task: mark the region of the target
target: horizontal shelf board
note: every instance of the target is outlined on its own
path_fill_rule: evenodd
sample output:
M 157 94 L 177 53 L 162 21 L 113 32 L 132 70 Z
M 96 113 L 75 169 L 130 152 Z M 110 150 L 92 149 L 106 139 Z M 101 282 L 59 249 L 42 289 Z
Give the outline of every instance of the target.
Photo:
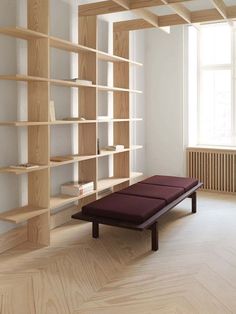
M 132 179 L 130 180 L 138 178 L 143 176 L 143 173 L 141 172 L 131 172 L 130 178 Z
M 5 80 L 16 81 L 35 82 L 47 82 L 50 80 L 46 78 L 32 76 L 24 75 L 16 74 L 18 75 L 0 75 L 0 80 Z
M 102 91 L 124 92 L 137 93 L 141 94 L 143 92 L 141 91 L 128 89 L 116 87 L 112 87 L 99 85 L 93 85 L 95 84 L 89 85 L 83 84 L 64 80 L 52 79 L 31 76 L 25 75 L 0 75 L 0 80 L 20 81 L 31 82 L 50 82 L 52 85 L 70 87 L 77 87 L 96 88 Z
M 111 87 L 107 86 L 97 85 L 98 90 L 102 91 L 106 91 L 121 92 L 128 92 L 133 93 L 142 94 L 142 91 L 129 89 L 122 88 L 116 87 Z
M 97 154 L 97 157 L 101 157 L 117 154 L 130 151 L 140 149 L 143 147 L 140 145 L 133 145 L 135 146 L 131 146 L 131 148 L 126 148 L 122 150 L 118 151 L 109 151 L 101 148 L 101 152 L 98 156 Z
M 132 65 L 141 66 L 143 66 L 143 64 L 139 62 L 134 61 L 118 56 L 107 53 L 105 52 L 99 51 L 97 52 L 98 56 L 98 59 L 103 61 L 112 62 L 126 62 Z
M 0 220 L 6 221 L 17 224 L 28 220 L 32 218 L 48 212 L 48 209 L 36 207 L 28 205 L 27 206 L 16 208 L 6 212 L 0 214 Z
M 93 155 L 79 156 L 71 156 L 67 155 L 69 156 L 63 156 L 51 157 L 51 159 L 54 158 L 59 158 L 66 159 L 68 160 L 60 161 L 51 161 L 50 164 L 51 167 L 55 167 L 65 165 L 82 161 L 91 159 L 96 158 L 97 155 Z
M 46 122 L 35 122 L 31 121 L 33 122 L 27 121 L 1 121 L 0 124 L 0 126 L 12 126 L 21 127 L 32 126 L 47 125 L 50 123 Z
M 129 181 L 129 178 L 120 178 L 108 177 L 110 178 L 106 178 L 98 180 L 98 184 L 97 186 L 98 192 L 105 190 L 112 187 L 116 185 L 118 185 L 127 181 Z
M 47 38 L 48 36 L 42 33 L 37 32 L 32 30 L 20 27 L 3 27 L 5 28 L 0 28 L 0 34 L 6 35 L 9 36 L 26 40 L 36 39 Z
M 43 122 L 23 121 L 0 121 L 0 126 L 7 126 L 24 127 L 31 126 L 50 125 L 59 125 L 78 124 L 82 124 L 101 123 L 116 123 L 129 121 L 133 122 L 138 121 L 142 121 L 142 119 L 140 118 L 134 118 L 130 119 L 117 119 L 97 120 L 59 120 L 48 122 Z
M 4 167 L 0 168 L 0 174 L 3 173 L 10 173 L 18 175 L 27 173 L 31 172 L 38 171 L 45 169 L 46 169 L 49 167 L 45 165 L 46 166 L 40 166 L 36 168 L 28 169 L 17 169 L 9 167 Z
M 124 62 L 129 63 L 133 65 L 142 66 L 143 64 L 139 62 L 137 62 L 121 57 L 104 52 L 88 47 L 74 43 L 71 42 L 66 40 L 54 37 L 50 37 L 50 45 L 51 47 L 63 50 L 70 52 L 78 53 L 81 52 L 90 52 L 97 53 L 97 56 L 99 60 L 110 62 Z
M 0 34 L 22 39 L 26 40 L 46 38 L 49 38 L 50 45 L 51 47 L 63 50 L 70 52 L 78 53 L 83 52 L 91 52 L 96 53 L 99 60 L 110 62 L 125 62 L 131 64 L 131 65 L 142 66 L 143 64 L 139 62 L 134 61 L 118 56 L 114 55 L 88 47 L 81 45 L 59 38 L 51 36 L 38 32 L 25 28 L 12 26 L 14 27 L 4 27 L 0 28 Z
M 56 120 L 48 123 L 50 124 L 48 125 L 56 125 L 71 124 L 88 124 L 95 123 L 98 121 L 96 120 Z
M 50 208 L 53 209 L 57 208 L 64 205 L 75 202 L 76 201 L 84 198 L 88 196 L 92 195 L 96 193 L 96 190 L 93 191 L 79 196 L 73 196 L 60 194 L 52 197 L 50 199 Z
M 144 147 L 140 145 L 134 145 L 130 148 L 127 148 L 123 150 L 119 151 L 110 151 L 102 150 L 101 148 L 101 153 L 97 155 L 93 155 L 75 156 L 77 155 L 72 156 L 68 155 L 64 156 L 59 156 L 53 157 L 52 155 L 51 159 L 55 158 L 59 161 L 52 161 L 50 163 L 50 167 L 54 167 L 61 166 L 78 162 L 95 158 L 99 158 L 112 155 L 121 153 L 125 152 L 140 149 Z M 61 159 L 63 160 L 61 161 L 58 160 Z

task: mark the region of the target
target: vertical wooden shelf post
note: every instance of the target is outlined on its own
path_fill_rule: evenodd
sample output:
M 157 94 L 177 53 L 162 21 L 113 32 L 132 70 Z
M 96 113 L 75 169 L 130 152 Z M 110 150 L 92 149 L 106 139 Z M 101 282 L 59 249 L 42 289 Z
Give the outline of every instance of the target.
M 32 172 L 28 174 L 28 201 L 30 205 L 44 208 L 48 208 L 48 212 L 28 220 L 28 240 L 37 244 L 50 245 L 50 216 L 49 212 L 50 184 L 50 177 L 49 168 L 44 170 Z M 50 84 L 47 82 L 28 82 L 28 121 L 34 121 L 45 122 L 49 121 L 49 110 Z M 28 128 L 28 161 L 31 163 L 49 165 L 50 147 L 49 137 L 50 137 L 48 124 L 43 126 L 35 126 Z M 49 78 L 50 74 L 49 57 L 49 41 L 46 37 L 41 39 L 32 39 L 28 41 L 28 75 Z M 28 0 L 28 28 L 48 35 L 49 31 L 49 0 Z
M 79 155 L 97 155 L 97 123 L 91 123 L 87 124 L 79 124 Z M 88 88 L 84 87 L 79 89 L 79 116 L 86 119 L 97 120 L 97 95 L 98 91 L 97 88 Z M 81 44 L 92 48 L 97 49 L 97 16 L 87 17 L 83 17 L 79 16 L 79 44 Z M 91 80 L 93 84 L 97 84 L 97 53 L 93 52 L 84 52 L 79 55 L 79 79 Z M 93 158 L 79 163 L 79 179 L 82 181 L 93 181 L 97 189 L 97 158 Z
M 118 92 L 114 94 L 114 119 L 130 119 L 130 100 L 129 93 L 125 92 Z M 114 28 L 113 37 L 113 46 L 114 54 L 129 59 L 129 31 L 117 32 Z M 114 177 L 130 177 L 130 151 L 114 155 Z M 114 63 L 114 86 L 129 89 L 130 86 L 129 81 L 129 64 L 124 62 Z M 114 144 L 123 144 L 126 148 L 130 148 L 130 121 L 114 123 Z M 119 186 L 118 189 L 122 188 L 122 186 Z

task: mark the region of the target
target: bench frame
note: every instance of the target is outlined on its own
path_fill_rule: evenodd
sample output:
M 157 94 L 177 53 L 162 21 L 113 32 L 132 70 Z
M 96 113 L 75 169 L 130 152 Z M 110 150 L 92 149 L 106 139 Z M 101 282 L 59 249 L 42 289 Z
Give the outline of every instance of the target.
M 204 184 L 200 182 L 195 186 L 170 203 L 164 207 L 155 214 L 140 224 L 136 224 L 131 222 L 127 222 L 115 219 L 105 218 L 107 217 L 85 215 L 81 212 L 73 215 L 72 218 L 81 220 L 89 222 L 92 222 L 92 234 L 93 238 L 99 238 L 99 224 L 107 225 L 112 226 L 129 229 L 141 231 L 149 229 L 151 232 L 151 246 L 153 251 L 158 251 L 158 219 L 166 213 L 168 212 L 185 199 L 187 198 L 191 198 L 192 212 L 193 214 L 197 212 L 197 196 L 196 191 Z

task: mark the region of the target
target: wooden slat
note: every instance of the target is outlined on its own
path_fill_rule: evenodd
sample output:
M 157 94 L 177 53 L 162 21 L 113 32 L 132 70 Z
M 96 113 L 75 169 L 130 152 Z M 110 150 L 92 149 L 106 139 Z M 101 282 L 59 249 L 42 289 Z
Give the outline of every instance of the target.
M 213 4 L 218 11 L 222 16 L 225 19 L 229 18 L 227 16 L 227 8 L 223 0 L 211 0 Z
M 219 192 L 230 193 L 234 192 L 234 184 L 236 176 L 234 172 L 234 159 L 236 155 L 236 151 L 232 152 L 233 148 L 231 149 L 198 148 L 187 148 L 187 156 L 188 162 L 187 167 L 189 176 L 194 177 L 198 179 L 203 181 L 204 185 L 203 189 L 210 191 L 215 191 Z
M 107 14 L 118 12 L 127 11 L 127 7 L 121 5 L 121 0 L 116 0 L 120 2 L 120 4 L 115 3 L 115 1 L 104 1 L 87 4 L 81 5 L 79 7 L 79 15 L 82 16 L 89 16 Z M 144 8 L 156 6 L 162 6 L 163 2 L 160 0 L 131 0 L 129 6 L 130 10 L 142 8 Z M 192 0 L 169 0 L 169 4 L 175 3 L 173 4 L 187 2 Z
M 34 217 L 38 216 L 47 212 L 49 210 L 46 208 L 39 208 L 32 206 L 23 206 L 25 207 L 16 208 L 6 212 L 0 214 L 0 220 L 2 220 L 17 224 L 28 220 Z
M 146 21 L 142 19 L 137 19 L 133 20 L 130 20 L 119 22 L 114 23 L 113 26 L 114 31 L 117 32 L 129 31 L 143 29 L 153 28 L 154 26 L 149 23 Z
M 112 1 L 119 5 L 123 8 L 127 9 L 128 11 L 130 7 L 130 1 L 128 0 L 114 0 Z
M 133 10 L 134 13 L 144 20 L 152 25 L 152 26 L 156 27 L 160 26 L 158 24 L 158 16 L 155 14 L 145 9 L 137 9 Z
M 169 4 L 171 3 L 167 0 L 163 0 L 161 1 L 173 10 L 182 18 L 188 23 L 191 23 L 191 12 L 183 5 L 179 3 L 177 3 Z
M 49 121 L 49 109 L 48 111 L 50 92 L 50 87 L 48 82 L 33 82 L 28 82 L 28 117 L 30 121 Z M 32 40 L 28 42 L 28 76 L 32 76 L 40 77 L 48 80 L 50 75 L 49 50 L 49 38 L 37 40 Z M 50 141 L 49 126 L 34 126 L 28 129 L 28 161 L 32 163 L 49 165 L 50 147 Z M 35 207 L 44 208 L 49 208 L 50 182 L 50 174 L 48 168 L 41 171 L 36 171 L 28 173 L 28 203 Z M 49 35 L 49 0 L 28 0 L 27 12 L 28 14 L 28 28 L 34 31 L 40 32 Z M 49 212 L 45 212 L 38 216 L 28 220 L 28 240 L 37 244 L 46 245 L 50 245 L 49 216 Z

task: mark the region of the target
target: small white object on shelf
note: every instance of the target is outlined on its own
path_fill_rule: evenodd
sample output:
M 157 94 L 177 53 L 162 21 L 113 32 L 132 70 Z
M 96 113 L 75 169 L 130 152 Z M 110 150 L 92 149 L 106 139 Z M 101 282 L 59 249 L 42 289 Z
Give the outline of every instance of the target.
M 124 145 L 109 145 L 111 146 L 107 146 L 103 149 L 105 150 L 110 151 L 120 151 L 124 150 Z
M 94 182 L 70 182 L 63 184 L 61 187 L 61 193 L 64 194 L 72 196 L 77 196 L 86 194 L 91 192 L 94 191 Z

